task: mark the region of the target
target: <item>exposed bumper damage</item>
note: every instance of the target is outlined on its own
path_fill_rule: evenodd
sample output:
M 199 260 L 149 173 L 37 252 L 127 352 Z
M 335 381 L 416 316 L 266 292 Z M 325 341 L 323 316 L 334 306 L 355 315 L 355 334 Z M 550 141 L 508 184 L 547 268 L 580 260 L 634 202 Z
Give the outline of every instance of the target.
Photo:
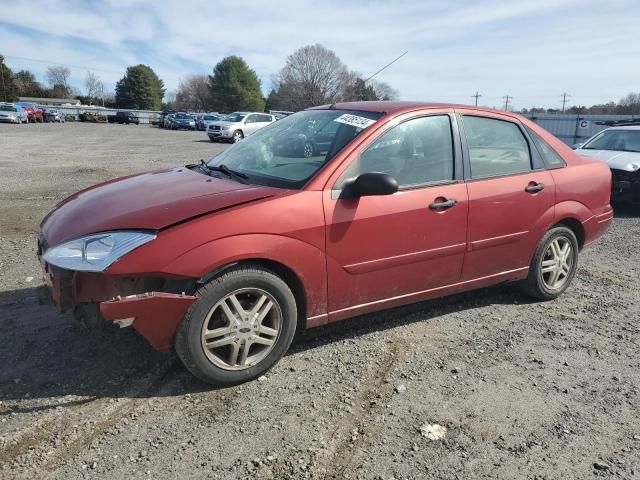
M 640 201 L 640 171 L 630 172 L 622 170 L 612 169 L 612 200 L 623 203 L 630 202 L 636 203 Z
M 196 301 L 197 297 L 187 294 L 195 291 L 195 280 L 182 278 L 136 277 L 124 277 L 102 274 L 68 271 L 43 263 L 45 284 L 39 293 L 41 303 L 54 303 L 60 312 L 72 311 L 75 319 L 87 328 L 98 328 L 106 321 L 112 321 L 122 327 L 131 326 L 143 336 L 157 351 L 172 348 L 175 330 L 191 305 Z
M 131 326 L 143 336 L 155 349 L 160 350 L 170 349 L 173 344 L 173 338 L 176 328 L 190 306 L 196 301 L 197 297 L 189 295 L 157 292 L 151 292 L 143 294 L 124 297 L 118 297 L 112 300 L 100 302 L 100 311 L 105 320 L 114 322 L 122 327 Z

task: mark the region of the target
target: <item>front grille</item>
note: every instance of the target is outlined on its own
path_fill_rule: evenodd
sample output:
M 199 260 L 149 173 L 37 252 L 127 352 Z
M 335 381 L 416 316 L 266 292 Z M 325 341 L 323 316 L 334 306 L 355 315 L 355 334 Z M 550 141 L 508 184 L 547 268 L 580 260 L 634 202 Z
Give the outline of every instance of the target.
M 221 127 L 219 126 L 209 126 L 210 130 L 215 131 L 220 131 L 221 129 Z

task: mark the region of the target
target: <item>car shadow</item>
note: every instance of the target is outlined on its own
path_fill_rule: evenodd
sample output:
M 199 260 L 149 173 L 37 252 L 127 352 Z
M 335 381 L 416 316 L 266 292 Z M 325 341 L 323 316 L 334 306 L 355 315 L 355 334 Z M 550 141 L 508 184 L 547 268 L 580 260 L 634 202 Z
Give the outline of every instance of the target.
M 30 412 L 83 403 L 100 398 L 144 398 L 152 396 L 173 396 L 215 389 L 211 386 L 199 381 L 186 371 L 172 352 L 158 352 L 152 349 L 143 338 L 132 329 L 120 329 L 110 325 L 97 332 L 88 332 L 81 329 L 68 314 L 59 315 L 51 305 L 39 305 L 36 287 L 0 292 L 0 328 L 4 339 L 0 347 L 0 401 L 43 399 L 43 404 L 0 408 L 0 416 L 23 412 Z M 327 344 L 405 325 L 426 321 L 444 314 L 498 304 L 525 304 L 531 301 L 508 286 L 498 286 L 369 314 L 308 330 L 297 335 L 289 355 L 311 350 Z M 61 402 L 53 399 L 70 396 L 71 400 Z M 78 400 L 77 396 L 90 398 Z

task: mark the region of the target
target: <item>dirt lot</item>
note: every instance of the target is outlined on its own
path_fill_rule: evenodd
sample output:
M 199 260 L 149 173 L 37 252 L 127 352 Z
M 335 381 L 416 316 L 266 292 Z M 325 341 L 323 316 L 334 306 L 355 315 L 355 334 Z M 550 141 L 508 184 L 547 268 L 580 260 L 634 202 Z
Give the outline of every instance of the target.
M 80 188 L 110 177 L 208 158 L 225 147 L 209 143 L 202 132 L 169 132 L 146 126 L 49 124 L 20 126 L 0 125 L 0 462 L 0 478 L 397 478 L 640 478 L 640 326 L 638 296 L 640 289 L 639 210 L 620 210 L 608 235 L 583 253 L 575 285 L 558 301 L 534 304 L 507 285 L 359 318 L 308 332 L 296 342 L 290 353 L 260 381 L 233 388 L 213 389 L 194 380 L 172 355 L 155 353 L 132 329 L 111 329 L 99 335 L 81 333 L 68 316 L 58 316 L 50 306 L 38 306 L 35 290 L 41 279 L 34 248 L 38 221 L 58 200 Z M 420 433 L 425 424 L 440 424 L 448 429 L 443 440 L 431 440 Z

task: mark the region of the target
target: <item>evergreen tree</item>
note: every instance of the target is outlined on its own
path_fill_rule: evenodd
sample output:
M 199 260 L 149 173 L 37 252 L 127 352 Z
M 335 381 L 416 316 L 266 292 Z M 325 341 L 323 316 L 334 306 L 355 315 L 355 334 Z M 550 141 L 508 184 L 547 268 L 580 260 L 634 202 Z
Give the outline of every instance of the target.
M 8 66 L 4 62 L 4 57 L 0 54 L 0 101 L 9 102 L 17 101 L 18 97 L 18 88 L 14 74 Z
M 226 112 L 231 112 L 239 110 L 263 111 L 265 105 L 258 76 L 241 57 L 229 56 L 220 61 L 214 68 L 213 75 L 209 77 L 210 89 L 210 107 L 213 111 Z
M 140 65 L 128 67 L 125 76 L 116 83 L 116 103 L 119 108 L 127 108 L 141 110 L 160 110 L 165 89 L 162 81 L 149 66 Z

